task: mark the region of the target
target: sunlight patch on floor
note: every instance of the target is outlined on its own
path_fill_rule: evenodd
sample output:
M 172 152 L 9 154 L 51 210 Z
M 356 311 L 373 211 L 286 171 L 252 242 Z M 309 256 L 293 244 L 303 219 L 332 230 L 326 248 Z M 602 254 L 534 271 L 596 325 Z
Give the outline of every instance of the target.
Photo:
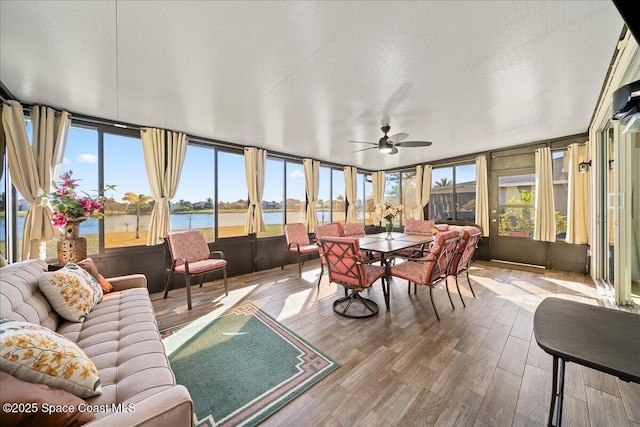
M 320 274 L 320 268 L 316 268 L 316 269 L 305 271 L 302 272 L 302 279 L 310 283 L 316 284 L 319 276 Z
M 305 307 L 309 297 L 312 291 L 311 289 L 306 289 L 289 295 L 284 302 L 284 304 L 280 312 L 276 317 L 276 320 L 281 321 L 287 318 L 291 317 L 300 313 Z
M 558 279 L 548 278 L 541 278 L 544 280 L 562 287 L 572 291 L 577 292 L 586 296 L 590 298 L 600 298 L 599 293 L 595 287 L 571 281 L 567 281 Z
M 222 296 L 212 301 L 220 306 L 193 321 L 179 331 L 163 339 L 163 343 L 165 347 L 168 356 L 176 350 L 202 330 L 212 321 L 219 317 L 223 313 L 237 304 L 254 290 L 259 285 L 253 285 L 230 291 L 228 296 Z

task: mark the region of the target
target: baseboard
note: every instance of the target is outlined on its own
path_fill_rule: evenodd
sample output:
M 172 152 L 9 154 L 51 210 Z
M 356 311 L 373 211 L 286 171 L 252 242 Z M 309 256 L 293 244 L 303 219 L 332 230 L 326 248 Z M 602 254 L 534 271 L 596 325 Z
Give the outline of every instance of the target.
M 547 269 L 543 266 L 514 262 L 494 259 L 489 260 L 489 264 L 496 267 L 505 268 L 541 273 Z

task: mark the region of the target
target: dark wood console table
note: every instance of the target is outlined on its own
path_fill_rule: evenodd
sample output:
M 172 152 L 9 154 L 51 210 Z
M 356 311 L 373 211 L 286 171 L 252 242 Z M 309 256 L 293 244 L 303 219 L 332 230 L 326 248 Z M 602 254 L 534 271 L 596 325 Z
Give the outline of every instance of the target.
M 553 386 L 548 425 L 553 426 L 552 421 L 557 395 L 558 401 L 555 426 L 561 426 L 565 363 L 572 362 L 619 377 L 622 381 L 640 383 L 640 315 L 551 297 L 541 302 L 535 312 L 533 328 L 537 343 L 546 352 L 553 356 Z

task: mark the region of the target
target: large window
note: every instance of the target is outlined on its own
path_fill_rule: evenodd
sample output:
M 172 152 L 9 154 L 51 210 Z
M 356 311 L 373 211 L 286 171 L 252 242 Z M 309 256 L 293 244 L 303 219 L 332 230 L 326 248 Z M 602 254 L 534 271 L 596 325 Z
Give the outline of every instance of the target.
M 116 189 L 105 206 L 105 212 L 106 216 L 104 220 L 105 236 L 105 248 L 111 248 L 145 245 L 149 228 L 150 216 L 153 206 L 153 198 L 150 191 L 141 142 L 141 138 L 108 133 L 104 133 L 104 182 L 108 185 L 115 185 Z
M 535 173 L 517 175 L 501 176 L 498 177 L 498 192 L 499 236 L 527 237 L 533 237 L 535 221 Z
M 403 221 L 404 223 L 404 218 L 415 218 L 417 212 L 418 206 L 416 202 L 415 192 L 416 186 L 416 173 L 415 170 L 401 172 L 402 186 L 401 184 L 402 194 L 402 203 L 405 209 L 402 215 Z
M 257 234 L 262 237 L 277 235 L 282 235 L 284 231 L 283 227 L 285 222 L 284 213 L 284 160 L 271 157 L 267 157 L 265 168 L 265 177 L 263 199 L 262 205 L 266 227 L 266 231 Z
M 470 163 L 438 168 L 433 168 L 432 173 L 431 195 L 429 203 L 429 218 L 436 220 L 451 220 L 475 222 L 476 177 L 476 168 L 475 163 Z
M 170 212 L 171 230 L 202 229 L 207 241 L 211 242 L 215 239 L 214 232 L 214 205 L 215 163 L 215 150 L 211 147 L 188 144 L 178 188 L 170 204 Z
M 357 181 L 356 210 L 357 220 L 360 222 L 364 222 L 365 214 L 365 205 L 364 201 L 365 193 L 365 177 L 364 173 L 357 173 Z
M 62 164 L 59 169 L 58 175 L 68 171 L 73 171 L 72 178 L 77 180 L 76 192 L 80 194 L 86 193 L 93 197 L 98 195 L 99 184 L 98 131 L 94 128 L 86 128 L 75 126 L 70 126 Z M 90 218 L 80 224 L 80 234 L 87 239 L 87 254 L 99 253 L 99 219 Z M 46 242 L 46 258 L 55 258 L 57 254 L 57 238 Z M 108 197 L 114 196 L 114 192 L 109 192 L 104 195 Z M 56 176 L 51 178 L 58 182 L 60 177 Z
M 560 150 L 556 151 L 552 151 L 553 185 L 554 194 L 555 216 L 556 233 L 558 241 L 566 239 L 567 221 L 568 182 L 568 159 L 565 155 L 565 150 Z
M 476 166 L 474 162 L 473 164 L 456 165 L 454 170 L 455 172 L 454 179 L 455 187 L 455 219 L 475 223 L 476 183 Z
M 305 221 L 306 200 L 305 177 L 302 163 L 287 161 L 286 164 L 286 223 L 304 223 Z
M 373 195 L 373 187 L 371 179 L 371 175 L 366 175 L 365 184 L 365 224 L 369 225 L 373 225 L 378 223 L 377 219 L 375 215 L 375 205 Z
M 246 235 L 244 229 L 248 205 L 248 191 L 246 183 L 244 160 L 244 156 L 241 152 L 235 153 L 218 150 L 218 157 L 218 238 Z
M 346 197 L 344 176 L 344 172 L 342 170 L 334 169 L 332 171 L 332 200 L 331 207 L 332 221 L 337 222 L 344 223 L 346 218 Z
M 331 222 L 331 168 L 321 166 L 319 169 L 319 189 L 317 203 L 317 213 L 318 223 L 321 225 Z
M 444 167 L 442 168 L 433 168 L 432 173 L 431 195 L 429 203 L 429 218 L 435 220 L 453 220 L 454 205 L 453 196 L 453 167 Z

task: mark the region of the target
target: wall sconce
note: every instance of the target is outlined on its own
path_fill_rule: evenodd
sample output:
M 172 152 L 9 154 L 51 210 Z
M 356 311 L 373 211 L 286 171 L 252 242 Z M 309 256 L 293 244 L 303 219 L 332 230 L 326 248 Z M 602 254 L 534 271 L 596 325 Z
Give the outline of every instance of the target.
M 587 162 L 581 162 L 579 165 L 579 171 L 580 173 L 584 173 L 588 172 L 589 168 L 591 167 L 592 163 L 593 162 L 589 161 Z

